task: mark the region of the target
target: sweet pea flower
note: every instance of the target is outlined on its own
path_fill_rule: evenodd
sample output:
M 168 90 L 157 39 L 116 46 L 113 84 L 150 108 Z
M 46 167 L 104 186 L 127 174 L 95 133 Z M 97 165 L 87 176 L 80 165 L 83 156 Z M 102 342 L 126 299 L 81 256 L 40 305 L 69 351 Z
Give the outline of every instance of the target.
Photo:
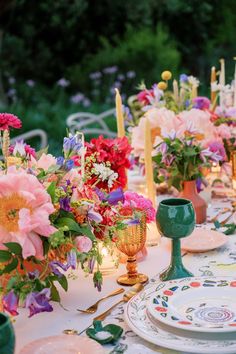
M 76 269 L 77 262 L 77 258 L 75 250 L 71 250 L 67 255 L 67 265 L 68 269 L 70 268 L 74 270 Z
M 210 101 L 207 97 L 202 96 L 198 96 L 193 99 L 193 108 L 196 108 L 202 110 L 209 109 L 210 107 L 211 102 Z
M 77 236 L 75 239 L 75 244 L 79 252 L 86 253 L 87 253 L 91 250 L 92 246 L 92 242 L 91 239 L 85 236 Z
M 19 299 L 12 289 L 7 295 L 3 296 L 2 300 L 3 304 L 3 309 L 8 312 L 12 315 L 14 316 L 18 315 L 18 313 L 17 311 Z
M 219 135 L 222 139 L 230 139 L 232 136 L 232 128 L 231 128 L 228 126 L 224 124 L 222 124 L 216 128 Z
M 52 312 L 53 310 L 52 306 L 49 303 L 51 292 L 49 288 L 45 288 L 40 292 L 33 292 L 27 295 L 25 303 L 25 307 L 29 309 L 30 313 L 29 317 L 31 317 L 36 314 L 42 312 Z
M 46 170 L 50 169 L 48 168 L 57 164 L 57 160 L 56 159 L 53 155 L 49 154 L 47 154 L 43 153 L 39 159 L 40 160 L 36 160 L 32 155 L 31 158 L 30 163 L 30 167 L 34 167 L 44 169 L 42 170 Z

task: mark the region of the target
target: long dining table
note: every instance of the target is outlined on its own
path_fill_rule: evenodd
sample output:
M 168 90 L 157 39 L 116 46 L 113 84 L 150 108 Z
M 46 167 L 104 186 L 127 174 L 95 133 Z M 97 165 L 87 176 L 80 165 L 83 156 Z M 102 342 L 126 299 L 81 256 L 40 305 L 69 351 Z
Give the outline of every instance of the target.
M 85 277 L 80 270 L 69 274 L 69 292 L 60 291 L 61 297 L 61 304 L 56 303 L 53 305 L 54 311 L 50 313 L 45 312 L 29 318 L 27 309 L 21 309 L 19 314 L 14 321 L 14 327 L 16 335 L 16 354 L 19 354 L 22 348 L 28 343 L 36 339 L 49 336 L 62 334 L 63 330 L 68 329 L 74 329 L 81 332 L 91 325 L 95 316 L 103 312 L 122 298 L 122 294 L 103 301 L 95 315 L 89 315 L 78 312 L 77 308 L 86 308 L 103 296 L 120 287 L 116 282 L 117 277 L 121 274 L 125 272 L 125 267 L 122 263 L 117 270 L 104 277 L 102 289 L 101 293 L 94 288 L 91 275 Z M 234 276 L 236 273 L 236 235 L 229 235 L 228 240 L 222 247 L 203 253 L 197 253 L 183 252 L 183 264 L 196 276 Z M 121 304 L 114 309 L 104 322 L 118 324 L 124 329 L 120 342 L 126 344 L 130 353 L 138 353 L 137 349 L 140 344 L 144 354 L 144 346 L 148 353 L 160 353 L 164 354 L 175 353 L 183 353 L 180 351 L 175 351 L 152 344 L 139 337 L 129 328 L 124 319 L 124 311 L 126 304 Z M 143 261 L 138 263 L 138 267 L 139 271 L 149 276 L 149 285 L 154 282 L 158 282 L 160 272 L 167 267 L 170 261 L 170 251 L 171 249 L 169 240 L 163 237 L 157 246 L 149 247 L 147 256 Z M 213 199 L 208 207 L 208 217 L 214 216 L 222 209 L 231 205 L 232 199 L 229 198 Z M 207 222 L 202 225 L 195 225 L 199 228 L 210 229 L 215 226 L 211 223 Z M 105 353 L 109 353 L 113 350 L 111 344 L 105 347 Z M 231 221 L 234 222 L 234 214 Z M 81 335 L 86 336 L 85 331 Z

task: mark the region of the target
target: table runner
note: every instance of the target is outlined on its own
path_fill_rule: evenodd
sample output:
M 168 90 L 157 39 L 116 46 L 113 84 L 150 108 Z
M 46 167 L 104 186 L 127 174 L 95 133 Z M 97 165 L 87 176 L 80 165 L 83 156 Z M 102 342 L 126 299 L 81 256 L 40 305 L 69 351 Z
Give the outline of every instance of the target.
M 56 303 L 53 313 L 42 313 L 30 319 L 27 318 L 27 311 L 22 309 L 19 316 L 16 320 L 14 325 L 17 339 L 16 354 L 19 354 L 21 348 L 26 344 L 32 340 L 51 335 L 61 334 L 62 330 L 68 328 L 73 328 L 81 331 L 91 324 L 92 320 L 95 315 L 85 315 L 77 312 L 75 308 L 86 308 L 104 295 L 117 288 L 116 279 L 118 275 L 124 272 L 123 264 L 116 273 L 105 277 L 102 293 L 98 293 L 91 281 L 91 277 L 84 278 L 80 272 L 77 279 L 70 279 L 70 293 L 62 293 L 62 303 L 65 309 Z M 213 251 L 202 253 L 193 254 L 189 253 L 184 254 L 183 261 L 187 268 L 196 276 L 207 276 L 220 275 L 224 276 L 235 275 L 236 271 L 236 235 L 230 235 L 227 243 L 223 246 Z M 158 280 L 158 274 L 169 264 L 170 258 L 170 254 L 167 240 L 163 238 L 160 245 L 148 249 L 149 253 L 145 261 L 139 263 L 139 270 L 149 275 L 150 279 L 149 284 Z M 120 342 L 126 344 L 131 348 L 133 344 L 141 343 L 155 352 L 166 354 L 183 353 L 153 345 L 147 342 L 133 333 L 126 324 L 123 317 L 125 305 L 122 305 L 113 310 L 112 314 L 103 323 L 113 323 L 121 325 L 124 330 Z M 208 209 L 208 213 L 209 217 L 214 216 L 219 208 L 230 206 L 231 199 L 214 200 Z M 120 295 L 102 303 L 99 308 L 98 314 L 104 311 L 117 301 L 119 301 Z M 208 229 L 214 227 L 214 224 L 207 223 L 200 226 Z M 106 352 L 108 353 L 112 350 L 112 346 L 106 346 Z M 71 274 L 70 278 L 74 278 L 74 274 Z

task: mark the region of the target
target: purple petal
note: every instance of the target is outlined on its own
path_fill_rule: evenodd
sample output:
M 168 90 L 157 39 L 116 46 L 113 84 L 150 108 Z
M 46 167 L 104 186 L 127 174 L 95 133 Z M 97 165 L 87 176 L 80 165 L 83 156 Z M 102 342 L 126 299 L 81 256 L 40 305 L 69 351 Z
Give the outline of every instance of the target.
M 91 208 L 88 212 L 88 217 L 89 219 L 98 223 L 100 223 L 103 219 L 103 217 L 97 212 L 96 212 L 92 209 Z
M 18 302 L 19 300 L 17 296 L 12 289 L 7 295 L 3 296 L 2 303 L 3 301 L 3 309 L 8 312 L 12 315 L 14 316 L 18 315 L 17 309 L 18 307 Z
M 45 288 L 40 292 L 33 292 L 27 295 L 25 303 L 25 307 L 30 309 L 30 313 L 29 317 L 31 317 L 36 314 L 42 312 L 49 312 L 53 311 L 53 309 L 51 305 L 49 303 L 50 298 L 50 294 L 51 292 L 49 288 Z
M 107 202 L 111 205 L 117 205 L 119 201 L 120 202 L 124 203 L 124 194 L 122 188 L 119 188 L 114 191 L 108 194 L 107 199 L 106 197 Z

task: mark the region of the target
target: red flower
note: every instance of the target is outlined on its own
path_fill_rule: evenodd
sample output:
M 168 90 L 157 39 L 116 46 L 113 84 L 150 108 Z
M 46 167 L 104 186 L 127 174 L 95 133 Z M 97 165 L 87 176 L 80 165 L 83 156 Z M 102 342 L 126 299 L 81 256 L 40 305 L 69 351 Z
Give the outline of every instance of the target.
M 127 182 L 126 170 L 130 167 L 129 155 L 131 151 L 131 147 L 128 141 L 127 137 L 111 139 L 105 139 L 102 135 L 97 138 L 91 139 L 91 142 L 86 144 L 87 149 L 86 158 L 92 156 L 96 158 L 96 163 L 109 163 L 111 169 L 118 174 L 118 178 L 113 182 L 112 191 L 120 187 L 125 187 Z M 102 182 L 99 182 L 96 186 L 101 189 L 104 189 L 108 191 L 108 186 L 106 181 Z M 97 181 L 97 176 L 92 175 L 90 179 L 86 182 L 92 185 Z M 91 171 L 91 165 L 87 167 L 88 171 Z
M 0 130 L 10 130 L 8 129 L 13 128 L 17 129 L 21 128 L 22 124 L 20 119 L 16 116 L 12 114 L 8 113 L 0 113 Z
M 153 89 L 149 90 L 145 90 L 140 92 L 137 96 L 138 101 L 144 105 L 146 105 L 150 104 L 150 97 L 154 97 L 154 93 Z

